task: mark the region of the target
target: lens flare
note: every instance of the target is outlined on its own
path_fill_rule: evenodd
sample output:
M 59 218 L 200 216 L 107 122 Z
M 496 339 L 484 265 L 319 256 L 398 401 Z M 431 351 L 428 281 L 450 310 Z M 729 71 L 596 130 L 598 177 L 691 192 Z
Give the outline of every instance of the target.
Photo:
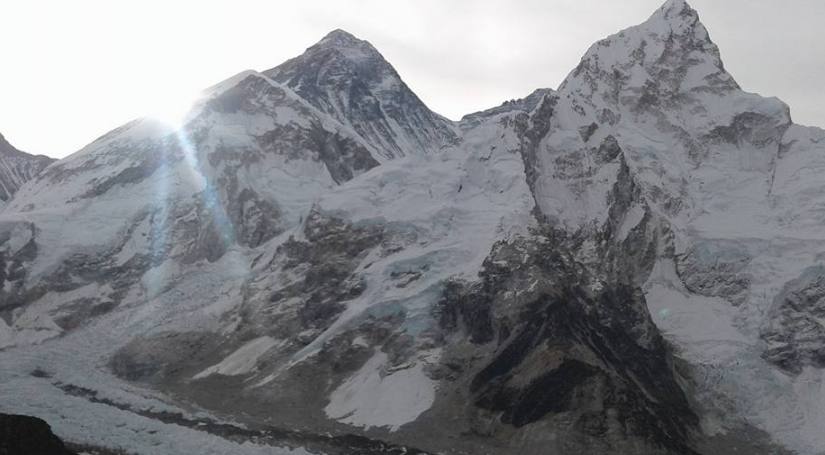
M 199 94 L 185 94 L 172 94 L 165 96 L 153 103 L 153 108 L 149 115 L 149 117 L 167 125 L 175 129 L 181 128 L 185 123 L 196 102 L 200 98 Z

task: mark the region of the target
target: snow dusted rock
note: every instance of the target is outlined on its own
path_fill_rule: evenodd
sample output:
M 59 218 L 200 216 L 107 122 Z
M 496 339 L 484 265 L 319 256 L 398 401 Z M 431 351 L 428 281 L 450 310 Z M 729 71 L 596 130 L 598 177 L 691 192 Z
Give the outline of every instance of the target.
M 775 298 L 774 306 L 761 336 L 769 344 L 764 354 L 766 359 L 797 374 L 806 366 L 811 365 L 821 368 L 825 367 L 825 328 L 823 324 L 825 317 L 825 266 L 817 265 L 805 269 L 800 277 L 787 283 L 780 293 Z
M 429 110 L 405 84 L 395 70 L 370 43 L 356 38 L 343 30 L 334 30 L 301 55 L 265 72 L 267 76 L 286 85 L 314 106 L 346 125 L 350 126 L 369 143 L 374 144 L 379 155 L 385 159 L 412 154 L 417 154 L 437 151 L 458 141 L 458 137 L 449 121 Z
M 89 311 L 100 313 L 117 305 L 149 269 L 165 264 L 173 268 L 203 260 L 218 261 L 232 246 L 257 247 L 298 223 L 315 198 L 326 190 L 378 164 L 361 140 L 351 131 L 308 105 L 287 89 L 257 73 L 247 71 L 207 91 L 179 130 L 149 119 L 135 121 L 107 135 L 38 176 L 9 207 L 11 223 L 32 222 L 38 254 L 24 273 L 26 285 L 8 298 L 33 302 L 51 292 L 70 292 L 91 284 L 108 289 L 93 296 L 83 296 L 83 306 L 70 299 L 64 311 L 78 314 L 71 319 L 82 322 Z M 48 319 L 56 319 L 55 308 L 50 307 Z M 62 333 L 52 324 L 52 335 Z
M 34 177 L 54 160 L 45 156 L 35 156 L 20 151 L 15 148 L 0 134 L 0 210 L 6 204 L 20 187 L 26 182 Z
M 144 119 L 124 125 L 26 182 L 0 215 L 0 350 L 0 397 L 23 412 L 33 406 L 59 417 L 66 408 L 92 414 L 108 403 L 99 435 L 66 424 L 66 433 L 97 443 L 111 430 L 120 445 L 140 451 L 149 438 L 130 429 L 159 430 L 169 454 L 205 450 L 191 440 L 168 442 L 177 424 L 197 421 L 180 409 L 194 405 L 251 425 L 272 425 L 267 437 L 294 449 L 306 446 L 325 452 L 399 453 L 414 446 L 431 452 L 520 454 L 567 453 L 782 453 L 783 447 L 808 455 L 825 451 L 820 425 L 825 421 L 822 314 L 825 131 L 794 125 L 783 102 L 744 92 L 728 73 L 697 13 L 683 0 L 669 0 L 645 22 L 595 43 L 558 90 L 539 89 L 524 98 L 450 122 L 427 109 L 371 44 L 336 30 L 300 56 L 264 73 L 246 71 L 207 90 L 180 126 Z M 204 422 L 212 452 L 262 453 L 260 446 L 235 444 L 220 435 L 261 440 L 260 433 Z M 52 371 L 32 382 L 44 358 Z
M 724 298 L 737 305 L 745 301 L 752 279 L 746 271 L 751 259 L 735 242 L 723 241 L 716 241 L 698 242 L 692 245 L 684 255 L 677 262 L 678 271 L 685 287 L 694 293 L 707 296 L 715 296 Z
M 465 129 L 478 126 L 483 120 L 497 115 L 514 111 L 521 111 L 528 114 L 534 110 L 546 95 L 551 95 L 555 92 L 551 89 L 537 89 L 525 98 L 506 101 L 500 106 L 483 111 L 466 115 L 461 119 L 461 126 Z
M 642 453 L 692 453 L 688 442 L 698 420 L 680 387 L 667 347 L 648 315 L 640 289 L 631 285 L 601 282 L 581 267 L 552 236 L 542 239 L 522 239 L 496 244 L 481 273 L 481 282 L 468 285 L 456 283 L 440 302 L 441 323 L 449 335 L 444 356 L 449 365 L 461 366 L 448 373 L 449 381 L 470 383 L 468 388 L 458 387 L 464 398 L 476 405 L 468 432 L 504 437 L 514 428 L 555 428 L 546 432 L 525 431 L 529 444 L 553 452 L 579 447 L 591 452 Z
M 790 331 L 778 337 L 772 303 L 785 285 L 822 260 L 822 242 L 815 226 L 822 224 L 822 179 L 805 178 L 810 169 L 822 169 L 823 130 L 792 125 L 788 108 L 781 101 L 743 92 L 723 67 L 718 51 L 690 5 L 679 0 L 666 2 L 648 21 L 596 43 L 559 89 L 551 114 L 531 114 L 531 123 L 547 126 L 540 139 L 531 141 L 525 161 L 535 170 L 534 193 L 542 216 L 582 240 L 576 254 L 583 263 L 599 265 L 606 258 L 618 259 L 613 270 L 634 270 L 648 290 L 648 304 L 665 337 L 678 340 L 690 331 L 689 341 L 674 343 L 681 356 L 694 359 L 699 370 L 720 368 L 720 375 L 698 376 L 698 389 L 717 392 L 703 405 L 713 407 L 721 401 L 731 402 L 738 412 L 725 411 L 729 423 L 720 429 L 707 420 L 702 424 L 719 434 L 731 431 L 730 415 L 750 415 L 747 420 L 801 453 L 820 453 L 825 443 L 809 426 L 796 423 L 802 414 L 806 422 L 822 422 L 823 414 L 808 402 L 819 403 L 822 395 L 800 384 L 822 384 L 821 373 L 776 381 L 760 354 L 764 347 L 760 332 L 770 341 L 765 358 L 781 361 L 786 369 L 797 372 L 812 361 L 810 341 L 795 364 Z M 740 308 L 728 311 L 716 333 L 703 330 L 704 317 L 720 300 Z M 676 261 L 678 274 L 664 277 L 656 269 L 658 260 Z M 816 320 L 809 305 L 785 324 L 793 327 L 791 320 Z M 666 282 L 671 291 L 665 295 L 655 283 Z

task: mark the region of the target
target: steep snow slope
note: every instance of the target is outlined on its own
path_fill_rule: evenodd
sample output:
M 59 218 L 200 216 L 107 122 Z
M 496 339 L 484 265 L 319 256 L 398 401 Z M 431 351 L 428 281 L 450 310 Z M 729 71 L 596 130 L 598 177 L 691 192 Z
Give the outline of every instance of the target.
M 9 211 L 17 213 L 16 222 L 32 222 L 38 225 L 40 253 L 29 271 L 29 281 L 50 274 L 68 254 L 88 254 L 91 249 L 105 249 L 117 259 L 111 265 L 121 267 L 137 261 L 142 268 L 171 256 L 189 264 L 203 258 L 211 261 L 220 257 L 228 246 L 236 243 L 252 247 L 261 245 L 301 219 L 309 204 L 322 192 L 378 164 L 355 133 L 309 106 L 290 91 L 256 72 L 245 72 L 209 90 L 190 114 L 185 126 L 177 130 L 151 119 L 141 119 L 121 127 L 60 162 L 22 189 L 19 199 L 10 204 Z M 77 274 L 76 268 L 65 273 Z
M 31 179 L 54 160 L 44 156 L 35 156 L 27 154 L 18 150 L 8 143 L 4 137 L 0 133 L 0 211 L 19 188 L 27 181 Z
M 786 448 L 811 455 L 825 450 L 822 435 L 825 279 L 821 227 L 825 194 L 818 171 L 825 165 L 825 131 L 794 125 L 784 103 L 744 92 L 724 69 L 719 53 L 694 10 L 682 0 L 669 0 L 645 22 L 595 43 L 558 90 L 540 89 L 524 98 L 450 122 L 428 110 L 370 44 L 336 30 L 302 55 L 264 73 L 246 71 L 206 91 L 179 128 L 144 118 L 117 129 L 29 181 L 0 215 L 0 352 L 3 406 L 50 419 L 60 436 L 151 453 L 147 444 L 161 444 L 165 452 L 266 450 L 259 446 L 236 447 L 239 438 L 328 453 L 413 451 L 412 446 L 444 453 L 731 453 L 775 453 Z M 65 414 L 67 409 L 103 428 L 95 433 Z M 253 431 L 260 425 L 273 425 L 266 437 Z M 389 440 L 408 447 L 387 447 L 376 439 Z

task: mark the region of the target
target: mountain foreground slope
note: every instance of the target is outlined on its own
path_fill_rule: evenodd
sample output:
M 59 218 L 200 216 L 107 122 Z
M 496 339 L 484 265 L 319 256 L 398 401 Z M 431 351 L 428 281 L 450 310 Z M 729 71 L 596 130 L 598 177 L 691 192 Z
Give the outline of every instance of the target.
M 337 29 L 300 56 L 265 72 L 246 71 L 208 89 L 179 126 L 142 118 L 115 130 L 25 182 L 0 213 L 0 397 L 1 410 L 43 417 L 63 440 L 139 453 L 430 453 L 477 454 L 612 453 L 631 454 L 822 453 L 825 449 L 825 327 L 825 244 L 821 228 L 825 219 L 825 130 L 795 125 L 784 102 L 743 91 L 725 68 L 697 13 L 684 0 L 669 0 L 646 21 L 595 43 L 557 90 L 540 89 L 526 97 L 452 122 L 430 111 L 372 45 Z

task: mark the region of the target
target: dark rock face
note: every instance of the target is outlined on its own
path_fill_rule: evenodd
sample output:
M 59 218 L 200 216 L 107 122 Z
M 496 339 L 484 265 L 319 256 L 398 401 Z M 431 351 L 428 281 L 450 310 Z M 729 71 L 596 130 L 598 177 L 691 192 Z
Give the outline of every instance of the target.
M 189 362 L 205 362 L 209 360 L 206 356 L 217 348 L 218 340 L 215 334 L 206 332 L 185 332 L 183 333 L 163 333 L 152 336 L 138 338 L 133 340 L 118 351 L 110 360 L 109 364 L 113 372 L 117 375 L 128 380 L 154 383 L 173 376 Z
M 372 156 L 366 148 L 351 139 L 335 134 L 317 127 L 310 136 L 318 152 L 319 157 L 336 183 L 342 183 L 351 179 L 356 175 L 371 169 L 379 164 Z
M 62 441 L 52 433 L 50 426 L 44 421 L 34 417 L 19 415 L 0 414 L 0 455 L 74 455 L 64 445 Z
M 804 366 L 812 365 L 818 368 L 825 368 L 825 329 L 821 321 L 825 320 L 825 266 L 816 266 L 806 269 L 800 277 L 787 283 L 784 288 L 775 299 L 768 325 L 762 330 L 761 337 L 768 345 L 762 357 L 787 371 L 798 374 Z
M 27 300 L 28 291 L 24 288 L 24 281 L 27 274 L 25 264 L 36 256 L 37 248 L 35 241 L 36 230 L 33 224 L 21 222 L 17 223 L 11 222 L 0 223 L 0 317 L 17 307 L 23 305 Z M 24 240 L 18 248 L 12 248 L 9 244 L 12 237 L 20 237 Z
M 366 286 L 354 271 L 367 252 L 381 243 L 384 234 L 381 226 L 355 226 L 344 220 L 313 210 L 305 221 L 304 232 L 305 240 L 289 239 L 277 249 L 269 264 L 272 270 L 278 270 L 285 276 L 290 276 L 301 270 L 300 279 L 291 281 L 271 292 L 264 304 L 273 307 L 290 300 L 299 302 L 290 311 L 280 312 L 278 318 L 266 321 L 268 326 L 282 326 L 289 332 L 297 330 L 324 330 L 345 307 L 345 302 L 359 296 Z M 263 321 L 249 321 L 257 325 Z
M 602 164 L 613 161 L 622 151 L 616 139 L 612 136 L 607 136 L 599 146 L 596 153 L 597 163 Z
M 482 344 L 494 340 L 494 331 L 491 311 L 492 309 L 489 300 L 474 298 L 484 291 L 478 288 L 466 289 L 467 284 L 453 281 L 446 284 L 438 309 L 440 326 L 449 331 L 453 331 L 462 328 L 469 336 L 472 343 Z
M 497 107 L 474 113 L 465 115 L 461 120 L 462 128 L 471 127 L 479 125 L 485 119 L 500 114 L 512 112 L 521 112 L 529 114 L 542 102 L 545 96 L 551 96 L 555 93 L 554 90 L 547 88 L 541 88 L 534 91 L 524 98 L 511 100 L 505 102 Z
M 431 112 L 405 84 L 395 70 L 372 45 L 340 30 L 335 30 L 301 55 L 265 72 L 267 76 L 292 88 L 303 98 L 322 111 L 331 115 L 345 125 L 349 125 L 369 143 L 376 145 L 380 153 L 388 157 L 402 156 L 412 150 L 435 151 L 446 145 L 456 143 L 458 139 L 446 120 Z
M 356 175 L 377 165 L 367 149 L 350 138 L 324 128 L 314 112 L 307 107 L 298 105 L 290 101 L 284 90 L 257 76 L 249 76 L 240 83 L 210 101 L 207 109 L 220 113 L 242 113 L 252 115 L 264 113 L 277 119 L 279 115 L 277 107 L 287 106 L 295 110 L 311 124 L 308 128 L 292 123 L 281 124 L 255 138 L 262 152 L 283 155 L 290 159 L 305 159 L 307 150 L 313 153 L 312 159 L 324 162 L 336 183 L 342 183 Z M 210 162 L 214 165 L 222 161 L 237 161 L 248 162 L 252 159 L 248 150 L 223 150 L 210 156 Z
M 782 135 L 790 123 L 790 113 L 787 114 L 788 123 L 777 124 L 775 119 L 759 113 L 745 112 L 735 116 L 729 125 L 715 127 L 710 133 L 707 138 L 711 140 L 739 146 L 745 143 L 760 147 L 771 145 L 778 147 Z
M 254 247 L 258 246 L 282 232 L 278 222 L 281 216 L 280 211 L 274 201 L 270 201 L 261 197 L 253 190 L 246 188 L 241 190 L 236 199 L 233 199 L 230 205 L 230 216 L 236 231 L 236 238 L 240 244 Z
M 18 150 L 14 147 L 0 134 L 0 201 L 8 201 L 20 187 L 22 184 L 31 179 L 55 160 L 51 158 L 41 155 L 37 156 L 28 154 Z
M 519 428 L 545 420 L 554 422 L 566 434 L 553 444 L 561 451 L 568 443 L 588 447 L 587 438 L 597 437 L 616 453 L 635 445 L 640 440 L 650 444 L 650 450 L 679 453 L 693 453 L 692 438 L 699 421 L 682 390 L 667 346 L 649 317 L 641 291 L 638 287 L 618 281 L 607 283 L 595 279 L 551 238 L 543 240 L 500 242 L 485 262 L 480 282 L 472 285 L 448 284 L 438 310 L 442 327 L 449 333 L 464 332 L 477 347 L 472 353 L 483 356 L 483 366 L 473 374 L 469 386 L 470 398 L 479 409 L 490 411 L 500 423 Z M 473 360 L 460 358 L 457 352 L 447 361 L 472 366 Z
M 496 390 L 491 390 L 479 397 L 476 404 L 487 409 L 502 411 L 502 422 L 511 424 L 517 428 L 539 420 L 547 414 L 565 412 L 586 404 L 580 402 L 584 394 L 577 391 L 590 379 L 596 375 L 597 371 L 587 364 L 574 360 L 565 360 L 555 368 L 536 378 L 523 388 L 503 388 Z M 599 432 L 604 432 L 606 428 Z
M 559 100 L 558 96 L 553 93 L 547 93 L 542 96 L 534 110 L 530 113 L 521 113 L 516 116 L 515 128 L 520 138 L 520 152 L 524 165 L 526 181 L 535 200 L 537 196 L 536 188 L 539 171 L 538 166 L 539 156 L 539 149 L 541 141 L 550 131 L 552 118 Z M 537 219 L 546 222 L 546 216 L 540 211 L 538 201 L 533 214 Z
M 734 242 L 716 241 L 708 241 L 692 245 L 684 255 L 678 258 L 677 265 L 677 271 L 686 288 L 697 294 L 724 298 L 737 305 L 742 303 L 746 292 L 750 286 L 752 279 L 745 270 L 752 258 Z

